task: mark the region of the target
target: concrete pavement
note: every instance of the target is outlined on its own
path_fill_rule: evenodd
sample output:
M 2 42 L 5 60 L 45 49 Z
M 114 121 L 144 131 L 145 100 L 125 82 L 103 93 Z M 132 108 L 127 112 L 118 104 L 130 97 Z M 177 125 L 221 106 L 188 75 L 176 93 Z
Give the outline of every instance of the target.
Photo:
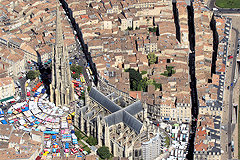
M 238 27 L 237 23 L 240 19 L 236 17 L 232 17 L 232 23 L 234 29 L 233 29 L 231 33 L 229 42 L 228 55 L 233 55 L 234 59 L 227 60 L 229 63 L 229 67 L 228 65 L 226 66 L 225 79 L 224 91 L 223 100 L 223 105 L 222 126 L 223 126 L 221 130 L 221 147 L 223 152 L 221 158 L 223 160 L 235 158 L 237 158 L 238 146 L 237 147 L 238 142 L 236 138 L 237 138 L 238 134 L 237 133 L 238 127 L 237 129 L 237 124 L 232 124 L 233 113 L 235 114 L 237 112 L 233 112 L 233 107 L 234 99 L 238 96 L 239 84 L 235 83 L 236 85 L 231 86 L 231 85 L 236 77 L 234 77 L 235 75 L 236 63 L 236 57 L 237 51 L 236 47 L 239 33 L 238 32 L 240 28 L 234 28 L 234 27 Z M 232 152 L 232 141 L 234 141 L 234 152 Z M 236 116 L 234 120 L 236 123 Z

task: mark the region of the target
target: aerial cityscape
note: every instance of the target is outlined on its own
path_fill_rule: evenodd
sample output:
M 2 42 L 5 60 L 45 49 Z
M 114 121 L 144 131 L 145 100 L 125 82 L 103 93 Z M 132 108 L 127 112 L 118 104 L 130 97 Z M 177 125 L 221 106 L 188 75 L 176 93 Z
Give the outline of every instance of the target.
M 0 160 L 114 160 L 225 160 L 240 159 L 240 119 L 239 115 L 240 95 L 240 58 L 239 54 L 240 42 L 240 0 L 234 0 L 0 0 L 0 151 Z

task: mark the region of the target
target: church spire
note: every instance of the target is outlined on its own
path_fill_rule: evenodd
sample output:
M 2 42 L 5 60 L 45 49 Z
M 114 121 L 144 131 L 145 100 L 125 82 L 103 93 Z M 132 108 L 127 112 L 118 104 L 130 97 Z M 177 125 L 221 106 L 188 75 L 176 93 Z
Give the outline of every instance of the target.
M 60 5 L 58 1 L 57 6 L 57 11 L 56 15 L 57 13 L 56 18 L 56 39 L 55 43 L 56 45 L 61 44 L 62 46 L 63 42 L 63 38 L 62 29 L 61 16 L 60 18 L 61 14 L 59 10 L 59 7 Z
M 52 59 L 52 81 L 50 87 L 50 101 L 55 103 L 56 106 L 60 106 L 67 105 L 74 100 L 74 93 L 73 86 L 71 80 L 71 75 L 70 71 L 69 60 L 68 58 L 69 56 L 65 46 L 64 45 L 62 27 L 60 16 L 61 16 L 59 9 L 59 3 L 58 1 L 56 8 L 57 11 L 56 16 L 56 32 L 55 45 L 53 46 Z

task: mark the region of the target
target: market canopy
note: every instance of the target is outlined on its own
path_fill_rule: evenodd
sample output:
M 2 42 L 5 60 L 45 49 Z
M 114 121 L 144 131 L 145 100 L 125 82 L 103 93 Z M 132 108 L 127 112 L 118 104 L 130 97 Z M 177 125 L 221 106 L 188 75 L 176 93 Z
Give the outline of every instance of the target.
M 58 132 L 54 131 L 44 131 L 44 134 L 58 134 Z
M 14 100 L 14 98 L 15 97 L 11 96 L 0 100 L 0 102 L 3 102 L 8 101 L 12 99 Z

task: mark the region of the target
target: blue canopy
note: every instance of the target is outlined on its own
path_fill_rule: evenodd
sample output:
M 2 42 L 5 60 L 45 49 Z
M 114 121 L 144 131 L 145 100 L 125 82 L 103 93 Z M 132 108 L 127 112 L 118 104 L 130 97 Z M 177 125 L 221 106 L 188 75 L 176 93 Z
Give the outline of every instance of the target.
M 14 123 L 14 121 L 12 120 L 10 120 L 9 123 Z
M 69 147 L 69 143 L 65 143 L 65 148 L 68 149 Z
M 22 130 L 30 132 L 32 130 L 28 128 L 25 128 Z
M 44 134 L 58 134 L 58 132 L 54 131 L 44 131 Z
M 11 114 L 14 113 L 10 110 L 9 109 L 7 113 L 9 114 Z
M 26 106 L 23 110 L 22 108 L 22 112 L 28 111 L 26 109 Z
M 52 135 L 52 139 L 56 139 L 56 135 Z
M 2 124 L 7 124 L 7 121 L 5 120 L 1 120 Z
M 44 87 L 41 92 L 43 95 L 45 93 L 46 89 Z
M 35 124 L 40 124 L 40 122 L 36 121 L 35 120 Z

